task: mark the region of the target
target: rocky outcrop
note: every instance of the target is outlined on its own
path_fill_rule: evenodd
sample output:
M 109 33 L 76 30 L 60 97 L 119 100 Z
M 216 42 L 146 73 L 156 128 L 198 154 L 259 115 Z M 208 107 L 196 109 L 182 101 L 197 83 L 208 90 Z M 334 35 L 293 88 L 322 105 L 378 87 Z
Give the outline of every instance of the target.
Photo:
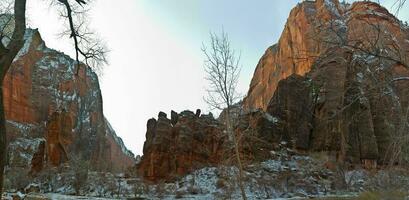
M 202 167 L 216 164 L 220 162 L 223 155 L 223 147 L 225 140 L 221 125 L 211 114 L 207 115 L 197 115 L 190 111 L 184 111 L 178 114 L 172 111 L 172 120 L 168 119 L 166 113 L 160 112 L 157 120 L 153 118 L 147 121 L 147 128 L 146 139 L 143 150 L 143 156 L 137 170 L 147 179 L 153 181 L 161 179 L 171 179 L 183 175 L 192 170 Z
M 124 145 L 121 139 L 117 137 L 115 133 L 103 115 L 102 104 L 102 99 L 97 76 L 90 68 L 80 64 L 79 75 L 75 75 L 76 65 L 74 60 L 60 52 L 47 48 L 38 31 L 29 29 L 25 35 L 25 44 L 15 59 L 6 77 L 3 85 L 4 103 L 7 122 L 8 154 L 9 166 L 11 170 L 16 167 L 28 169 L 33 173 L 40 171 L 46 166 L 57 166 L 69 162 L 71 158 L 84 159 L 90 161 L 93 168 L 103 170 L 122 171 L 134 164 L 134 156 Z
M 266 111 L 269 102 L 273 95 L 279 81 L 286 78 L 292 74 L 304 75 L 311 70 L 313 63 L 333 46 L 341 43 L 367 40 L 367 33 L 375 34 L 374 27 L 371 22 L 379 22 L 388 29 L 387 34 L 393 35 L 405 47 L 408 43 L 403 39 L 408 36 L 406 31 L 402 31 L 403 25 L 392 15 L 384 8 L 375 3 L 369 2 L 357 2 L 351 5 L 338 3 L 338 0 L 317 0 L 315 1 L 304 1 L 296 6 L 291 12 L 278 43 L 268 48 L 260 60 L 255 70 L 247 96 L 244 101 L 244 105 L 247 110 L 254 108 L 261 108 Z
M 271 151 L 274 151 L 278 146 L 280 141 L 285 140 L 284 136 L 281 131 L 283 127 L 279 120 L 271 115 L 259 109 L 243 113 L 238 116 L 237 122 L 235 126 L 235 133 L 241 138 L 239 145 L 240 153 L 244 163 L 249 163 L 257 161 L 262 161 L 267 159 L 271 157 Z
M 341 4 L 336 0 L 316 1 L 305 1 L 292 10 L 282 35 L 278 43 L 267 49 L 256 68 L 248 94 L 244 101 L 245 109 L 261 108 L 267 111 L 281 123 L 280 134 L 298 149 L 337 152 L 338 159 L 354 162 L 373 163 L 373 161 L 383 162 L 401 148 L 393 140 L 409 132 L 405 124 L 409 118 L 403 114 L 408 105 L 409 95 L 408 91 L 409 81 L 395 81 L 408 76 L 409 46 L 409 30 L 405 26 L 384 8 L 373 2 L 357 2 L 351 5 Z
M 319 55 L 325 52 L 328 45 L 324 43 L 317 42 L 317 35 L 323 28 L 321 25 L 326 23 L 332 19 L 337 18 L 345 11 L 343 7 L 339 5 L 338 1 L 330 0 L 318 0 L 316 1 L 304 1 L 296 6 L 291 12 L 278 43 L 268 48 L 260 60 L 255 70 L 247 96 L 244 101 L 244 105 L 246 109 L 259 108 L 266 110 L 269 102 L 273 95 L 279 81 L 293 74 L 303 75 L 310 71 L 312 64 Z
M 312 127 L 312 100 L 310 97 L 310 85 L 307 78 L 294 74 L 279 82 L 276 90 L 267 108 L 268 113 L 277 118 L 278 118 L 281 123 L 280 129 L 278 131 L 282 136 L 281 140 L 282 140 L 292 143 L 289 145 L 299 149 L 307 150 L 309 147 L 309 137 Z
M 330 158 L 355 163 L 362 163 L 367 167 L 376 167 L 376 163 L 385 163 L 395 153 L 405 149 L 396 139 L 408 134 L 407 117 L 404 113 L 409 104 L 409 81 L 400 81 L 409 76 L 408 60 L 409 38 L 409 30 L 384 8 L 373 2 L 358 2 L 351 5 L 340 3 L 336 0 L 318 0 L 316 1 L 304 1 L 292 10 L 279 42 L 268 49 L 257 65 L 247 97 L 240 103 L 232 106 L 229 115 L 233 117 L 234 130 L 240 137 L 240 152 L 246 164 L 271 158 L 275 152 L 281 148 L 289 150 L 293 148 L 305 153 L 312 151 L 329 152 Z M 171 113 L 171 119 L 167 118 L 165 113 L 159 113 L 158 120 L 152 119 L 148 120 L 144 155 L 138 168 L 145 177 L 151 180 L 167 179 L 207 165 L 217 165 L 223 163 L 226 159 L 221 152 L 226 152 L 231 155 L 231 139 L 227 136 L 221 137 L 227 110 L 223 110 L 218 120 L 205 121 L 199 111 L 194 112 Z

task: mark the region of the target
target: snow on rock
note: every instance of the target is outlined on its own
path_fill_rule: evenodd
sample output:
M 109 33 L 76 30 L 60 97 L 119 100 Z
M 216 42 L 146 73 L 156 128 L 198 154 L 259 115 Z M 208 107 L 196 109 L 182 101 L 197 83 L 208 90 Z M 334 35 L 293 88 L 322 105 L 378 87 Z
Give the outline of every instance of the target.
M 102 97 L 97 76 L 91 68 L 83 64 L 77 65 L 75 60 L 61 52 L 48 48 L 37 29 L 27 29 L 24 37 L 25 41 L 24 45 L 14 60 L 5 80 L 3 89 L 5 110 L 7 122 L 7 134 L 12 148 L 18 148 L 22 150 L 20 156 L 13 152 L 13 161 L 19 161 L 16 165 L 29 169 L 32 165 L 20 166 L 23 162 L 29 165 L 29 160 L 33 153 L 29 141 L 37 142 L 36 138 L 46 138 L 44 150 L 35 159 L 36 166 L 44 166 L 52 165 L 56 167 L 69 161 L 68 157 L 84 157 L 91 160 L 92 164 L 102 168 L 107 168 L 113 171 L 121 171 L 134 165 L 134 156 L 126 148 L 121 140 L 108 125 L 103 113 Z M 23 149 L 22 144 L 30 146 Z M 11 161 L 9 166 L 15 166 Z M 113 133 L 107 136 L 106 132 Z M 25 149 L 30 152 L 24 153 Z M 21 157 L 25 159 L 16 159 Z
M 338 17 L 341 16 L 336 5 L 333 1 L 334 0 L 324 0 L 324 4 L 328 10 L 336 16 Z
M 38 150 L 40 144 L 45 142 L 45 138 L 35 138 L 31 139 L 23 138 L 18 138 L 10 143 L 8 149 L 9 147 L 8 155 L 10 164 L 12 162 L 14 166 L 19 167 L 31 166 L 31 161 L 32 163 L 33 156 Z
M 24 41 L 25 41 L 23 46 L 20 50 L 16 56 L 13 61 L 15 61 L 19 59 L 22 56 L 27 54 L 31 45 L 34 33 L 38 30 L 28 29 L 27 29 L 24 35 Z

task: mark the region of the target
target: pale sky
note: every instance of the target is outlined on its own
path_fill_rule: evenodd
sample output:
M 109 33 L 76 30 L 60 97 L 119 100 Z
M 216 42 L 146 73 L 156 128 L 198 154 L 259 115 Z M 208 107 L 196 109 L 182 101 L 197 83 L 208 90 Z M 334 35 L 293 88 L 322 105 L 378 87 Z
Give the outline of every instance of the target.
M 239 91 L 245 95 L 255 68 L 266 48 L 277 42 L 290 11 L 301 0 L 146 0 L 97 0 L 92 7 L 90 20 L 92 27 L 106 42 L 110 50 L 109 57 L 109 64 L 105 67 L 100 81 L 103 98 L 104 113 L 119 136 L 123 139 L 126 146 L 136 154 L 142 154 L 142 150 L 146 131 L 146 123 L 149 118 L 156 117 L 159 111 L 163 111 L 169 114 L 172 109 L 178 112 L 188 109 L 193 110 L 200 108 L 204 112 L 209 112 L 208 107 L 203 101 L 206 83 L 204 79 L 203 62 L 203 56 L 201 50 L 202 42 L 207 42 L 209 35 L 209 31 L 219 32 L 223 29 L 228 33 L 233 46 L 242 56 L 242 70 L 239 82 Z M 49 5 L 42 0 L 28 0 L 28 12 L 30 28 L 38 28 L 48 47 L 73 55 L 73 51 L 70 40 L 66 38 L 59 38 L 56 34 L 62 31 L 62 25 L 53 9 L 49 9 Z M 409 20 L 408 4 L 400 13 L 400 19 Z M 393 0 L 384 0 L 380 2 L 390 9 Z

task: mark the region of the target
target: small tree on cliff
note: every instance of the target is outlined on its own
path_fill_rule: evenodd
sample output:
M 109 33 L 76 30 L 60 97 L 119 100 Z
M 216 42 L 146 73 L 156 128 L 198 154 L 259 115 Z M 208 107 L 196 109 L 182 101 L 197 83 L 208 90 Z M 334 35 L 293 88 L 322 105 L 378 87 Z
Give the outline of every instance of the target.
M 208 46 L 203 45 L 202 50 L 205 56 L 204 67 L 206 74 L 206 79 L 209 83 L 209 87 L 207 90 L 207 95 L 204 99 L 205 101 L 212 109 L 225 110 L 225 116 L 224 116 L 227 134 L 232 139 L 238 170 L 239 168 L 238 179 L 241 194 L 243 199 L 247 199 L 246 196 L 243 181 L 243 168 L 239 150 L 239 142 L 233 128 L 233 120 L 231 114 L 233 106 L 240 98 L 240 97 L 236 90 L 241 67 L 240 66 L 240 57 L 232 48 L 227 34 L 223 31 L 220 36 L 210 32 L 210 42 Z
M 2 0 L 0 3 L 0 198 L 2 194 L 4 168 L 6 161 L 6 143 L 5 114 L 3 104 L 3 81 L 13 61 L 20 50 L 23 46 L 25 41 L 24 37 L 26 29 L 26 0 Z M 107 51 L 105 47 L 88 28 L 86 21 L 87 17 L 85 15 L 88 9 L 86 6 L 91 0 L 50 0 L 52 6 L 60 11 L 61 17 L 67 21 L 67 31 L 64 31 L 62 35 L 67 35 L 73 40 L 76 56 L 76 75 L 80 67 L 80 57 L 82 57 L 84 62 L 89 66 L 97 69 L 102 64 L 106 63 L 106 59 L 105 55 Z

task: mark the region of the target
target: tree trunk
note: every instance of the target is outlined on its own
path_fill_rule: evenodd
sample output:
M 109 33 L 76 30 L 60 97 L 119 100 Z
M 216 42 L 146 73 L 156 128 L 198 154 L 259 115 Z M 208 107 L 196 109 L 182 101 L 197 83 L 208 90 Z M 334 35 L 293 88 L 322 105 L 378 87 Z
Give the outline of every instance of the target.
M 5 115 L 3 103 L 3 90 L 1 82 L 0 84 L 0 199 L 2 199 L 3 179 L 4 169 L 6 162 L 6 139 L 5 120 Z
M 239 185 L 241 192 L 241 193 L 243 200 L 247 200 L 247 199 L 243 182 L 243 169 L 241 160 L 240 155 L 239 148 L 239 144 L 235 134 L 232 127 L 231 121 L 230 110 L 229 106 L 228 106 L 226 114 L 226 125 L 228 134 L 231 135 L 231 136 L 233 140 L 236 158 L 237 163 L 239 171 L 238 177 Z
M 22 47 L 24 43 L 24 36 L 26 28 L 25 11 L 26 13 L 26 0 L 14 0 L 14 15 L 15 25 L 12 37 L 10 42 L 7 47 L 7 50 L 0 54 L 0 107 L 0 169 L 0 198 L 2 197 L 2 193 L 4 170 L 6 159 L 6 140 L 5 119 L 5 115 L 3 101 L 3 96 L 2 89 L 3 81 L 15 57 Z

